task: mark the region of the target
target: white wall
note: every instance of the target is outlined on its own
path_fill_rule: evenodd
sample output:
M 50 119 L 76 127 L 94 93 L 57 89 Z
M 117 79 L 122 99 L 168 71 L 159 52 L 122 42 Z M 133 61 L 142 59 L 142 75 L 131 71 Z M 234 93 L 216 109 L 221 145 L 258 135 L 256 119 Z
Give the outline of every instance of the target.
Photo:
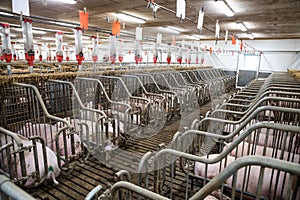
M 300 39 L 290 39 L 288 40 L 261 40 L 263 41 L 257 40 L 252 40 L 248 41 L 249 44 L 263 52 L 262 56 L 261 65 L 260 71 L 285 71 L 289 68 L 300 69 Z
M 244 40 L 242 41 L 257 50 L 262 52 L 261 56 L 260 71 L 268 72 L 277 71 L 285 71 L 289 68 L 300 69 L 300 39 L 290 39 L 286 40 Z M 203 41 L 200 46 L 207 46 L 208 50 L 211 46 L 213 48 L 214 52 L 213 54 L 206 53 L 205 56 L 204 65 L 210 65 L 218 68 L 231 69 L 237 69 L 237 53 L 232 54 L 226 51 L 239 51 L 240 45 L 240 41 L 237 41 L 237 45 L 232 45 L 230 40 L 226 45 L 224 41 L 218 41 L 216 45 L 214 41 Z M 259 62 L 259 52 L 255 51 L 257 56 L 253 56 L 245 55 L 240 54 L 238 68 L 245 70 L 254 70 L 258 68 Z M 219 47 L 221 50 L 221 54 L 215 53 L 215 52 Z M 248 46 L 248 50 L 250 49 Z

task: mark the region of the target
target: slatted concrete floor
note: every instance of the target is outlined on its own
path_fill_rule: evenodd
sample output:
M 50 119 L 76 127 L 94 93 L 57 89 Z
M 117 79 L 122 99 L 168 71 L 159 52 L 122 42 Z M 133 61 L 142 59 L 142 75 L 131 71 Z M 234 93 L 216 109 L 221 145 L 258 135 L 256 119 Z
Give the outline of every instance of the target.
M 199 110 L 195 110 L 186 114 L 183 116 L 175 116 L 172 120 L 167 122 L 165 127 L 158 133 L 148 138 L 132 138 L 125 147 L 118 149 L 112 156 L 110 161 L 103 164 L 93 157 L 91 157 L 83 164 L 78 162 L 71 173 L 67 175 L 62 175 L 58 177 L 59 185 L 55 186 L 51 184 L 47 186 L 41 186 L 33 190 L 29 190 L 29 193 L 38 199 L 45 199 L 49 200 L 56 199 L 84 199 L 88 192 L 100 183 L 103 187 L 103 191 L 107 188 L 107 184 L 113 184 L 115 181 L 115 173 L 120 170 L 123 169 L 133 173 L 132 182 L 137 183 L 136 174 L 139 161 L 144 154 L 149 151 L 154 151 L 158 149 L 158 144 L 163 143 L 167 144 L 171 141 L 174 134 L 185 126 L 190 126 L 191 122 L 196 118 L 199 118 L 200 114 L 204 115 L 209 110 L 218 102 L 229 95 L 226 94 L 200 108 Z M 184 199 L 185 195 L 185 191 L 186 179 L 184 174 L 177 170 L 179 172 L 174 181 L 174 186 L 175 190 L 173 195 L 173 199 Z M 149 178 L 153 180 L 153 175 Z M 189 196 L 193 194 L 192 190 Z

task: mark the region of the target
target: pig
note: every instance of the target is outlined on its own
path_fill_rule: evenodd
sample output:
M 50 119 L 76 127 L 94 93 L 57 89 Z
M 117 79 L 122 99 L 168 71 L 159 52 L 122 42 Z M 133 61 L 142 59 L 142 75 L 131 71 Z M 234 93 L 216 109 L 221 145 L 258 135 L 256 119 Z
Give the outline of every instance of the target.
M 56 155 L 55 154 L 50 148 L 46 147 L 46 151 L 48 167 L 48 173 L 46 176 L 48 179 L 52 179 L 54 183 L 55 184 L 59 184 L 58 183 L 55 178 L 56 177 L 60 174 L 60 170 L 58 166 L 57 159 Z M 31 173 L 35 172 L 34 160 L 34 156 L 32 150 L 30 153 L 27 149 L 25 152 L 25 158 L 27 174 L 31 174 Z M 39 164 L 40 175 L 41 177 L 45 176 L 44 163 L 43 160 L 42 149 L 42 145 L 41 143 L 37 143 L 38 160 Z M 34 185 L 36 180 L 35 179 L 35 178 L 30 177 L 26 182 L 23 187 L 30 187 Z M 29 146 L 32 144 L 30 140 L 27 140 L 23 139 L 22 141 L 24 146 Z M 19 167 L 17 168 L 18 176 L 22 175 L 21 174 L 21 168 Z M 18 164 L 17 162 L 17 166 L 20 166 L 19 162 Z
M 217 200 L 219 199 L 211 195 L 208 195 L 208 196 L 203 199 L 206 200 Z
M 280 136 L 276 136 L 272 134 L 274 131 L 273 129 L 269 130 L 269 132 L 266 131 L 266 129 L 261 129 L 261 133 L 255 137 L 258 137 L 254 140 L 253 135 L 250 139 L 249 137 L 247 141 L 248 142 L 260 145 L 260 146 L 264 146 L 266 142 L 267 147 L 271 147 L 274 145 L 275 147 L 279 146 L 280 148 L 280 150 L 289 151 L 293 152 L 295 147 L 296 151 L 295 152 L 300 155 L 300 151 L 299 142 L 300 137 L 299 133 L 297 133 L 293 136 L 290 135 L 286 136 L 285 143 L 285 145 L 283 145 L 284 140 L 284 136 L 282 136 L 282 133 Z M 268 134 L 268 141 L 265 141 L 266 139 L 266 134 Z M 281 145 L 276 144 L 279 142 L 279 140 Z
M 74 136 L 75 155 L 77 157 L 82 152 L 81 143 L 81 139 L 79 135 L 77 134 L 73 134 Z M 63 136 L 61 133 L 58 140 L 59 147 L 59 151 L 61 156 L 64 157 L 66 154 L 65 150 L 64 149 L 64 145 Z M 71 139 L 69 135 L 66 136 L 67 140 L 67 153 L 68 156 L 72 155 L 71 143 Z M 56 146 L 55 149 L 56 151 Z
M 30 123 L 26 123 L 24 127 L 20 130 L 19 130 L 18 134 L 23 135 L 28 135 L 32 136 L 34 135 L 41 136 L 45 141 L 47 146 L 53 150 L 55 154 L 56 154 L 58 150 L 56 149 L 55 138 L 57 131 L 58 130 L 56 126 L 49 124 L 45 123 L 37 124 L 33 124 L 29 122 Z M 69 136 L 65 137 L 67 138 L 67 152 L 64 151 L 64 149 L 63 134 L 60 134 L 58 138 L 59 150 L 61 156 L 65 156 L 65 154 L 72 155 L 71 148 L 71 141 Z M 76 155 L 80 154 L 81 150 L 81 141 L 80 137 L 76 134 L 74 134 L 75 148 L 75 155 Z
M 281 153 L 283 153 L 283 160 L 290 161 L 298 163 L 300 162 L 300 155 L 296 154 L 292 155 L 293 154 L 285 151 L 278 150 L 276 151 L 275 149 L 268 147 L 266 147 L 266 153 L 267 154 L 263 155 L 264 148 L 263 146 L 255 145 L 252 144 L 247 142 L 242 142 L 244 143 L 240 143 L 230 154 L 232 156 L 240 157 L 248 155 L 258 155 L 271 157 L 280 159 Z M 237 152 L 236 153 L 236 148 L 239 151 Z M 249 151 L 248 153 L 248 148 L 250 148 Z M 230 142 L 229 144 L 226 145 L 230 145 Z M 255 148 L 255 152 L 254 150 Z
M 106 140 L 105 142 L 105 146 L 104 151 L 106 154 L 106 160 L 110 160 L 111 156 L 111 152 L 117 149 L 118 147 L 119 146 L 115 146 L 110 140 Z
M 51 148 L 52 150 L 56 152 L 55 148 L 55 144 L 53 141 L 55 137 L 57 130 L 57 128 L 51 124 L 43 123 L 31 124 L 33 123 L 29 122 L 25 124 L 22 129 L 19 130 L 18 133 L 19 134 L 26 137 L 33 136 L 38 136 L 42 137 L 45 141 L 47 146 Z
M 263 179 L 262 188 L 262 196 L 269 196 L 269 191 L 270 185 L 272 188 L 270 194 L 271 199 L 281 199 L 281 193 L 283 189 L 283 197 L 285 197 L 288 187 L 289 178 L 289 174 L 282 173 L 278 173 L 278 171 L 270 169 L 271 168 L 265 168 Z M 251 166 L 249 173 L 250 173 L 248 177 L 246 174 L 246 181 L 244 181 L 245 172 L 245 168 L 241 168 L 237 173 L 237 178 L 236 187 L 242 189 L 245 182 L 249 186 L 244 190 L 250 193 L 255 194 L 257 193 L 257 188 L 260 175 L 260 166 Z M 222 161 L 221 170 L 220 167 L 220 163 L 210 164 L 208 165 L 207 178 L 212 179 L 219 174 L 220 171 L 223 171 L 224 167 L 225 160 Z M 205 163 L 195 162 L 195 175 L 204 177 L 205 173 Z M 227 166 L 235 160 L 234 156 L 227 155 Z M 231 176 L 225 181 L 225 185 L 226 184 L 232 185 L 233 176 Z M 298 187 L 297 196 L 296 200 L 300 198 L 300 187 Z M 220 154 L 211 154 L 208 158 L 215 158 Z M 277 186 L 276 194 L 272 193 Z M 277 175 L 278 175 L 278 181 L 276 179 Z M 276 182 L 279 184 L 276 186 Z M 286 184 L 283 185 L 284 181 Z M 273 181 L 270 183 L 271 179 Z M 247 172 L 248 174 L 248 169 Z
M 58 165 L 57 158 L 55 154 L 51 149 L 46 146 L 46 152 L 48 167 L 48 171 L 47 175 L 46 172 L 44 168 L 44 160 L 42 148 L 42 144 L 40 142 L 36 142 L 37 152 L 37 156 L 39 168 L 39 174 L 41 178 L 45 177 L 46 179 L 50 179 L 52 180 L 54 184 L 58 184 L 56 177 L 60 174 L 60 170 Z M 31 147 L 31 149 L 26 148 L 26 147 L 32 146 L 32 141 L 20 135 L 16 135 L 20 138 L 20 140 L 23 145 L 23 149 L 25 157 L 26 169 L 26 174 L 29 175 L 34 174 L 36 170 L 35 165 L 35 160 L 34 153 Z M 28 177 L 24 183 L 23 181 L 22 187 L 29 188 L 35 187 L 42 183 L 43 182 L 37 182 L 36 178 L 32 176 Z M 22 179 L 21 166 L 20 160 L 19 158 L 19 154 L 16 154 L 16 159 L 14 159 L 15 163 L 10 166 L 14 168 L 16 166 L 17 177 L 15 178 L 18 180 Z M 19 147 L 16 144 L 14 141 L 14 143 L 16 151 Z M 8 160 L 5 157 L 4 160 Z M 3 142 L 2 138 L 1 139 Z
M 290 175 L 290 174 L 282 172 L 279 172 L 270 168 L 265 168 L 263 179 L 262 187 L 261 191 L 261 195 L 270 199 L 282 199 L 281 194 L 282 190 L 283 192 L 283 199 L 286 199 L 287 192 L 289 183 Z M 245 175 L 245 168 L 240 168 L 242 169 L 238 170 L 237 177 L 237 183 L 236 187 L 241 189 L 244 185 L 244 182 L 247 183 L 248 187 L 244 190 L 250 193 L 255 194 L 257 193 L 257 189 L 260 176 L 260 172 L 261 168 L 260 166 L 251 166 L 250 171 L 248 171 L 249 167 L 247 170 L 247 175 L 249 172 L 249 176 Z M 296 200 L 300 198 L 300 187 L 298 187 Z M 226 180 L 227 185 L 232 183 L 232 175 L 230 178 Z M 295 185 L 292 184 L 292 189 L 295 190 Z M 275 194 L 274 191 L 275 189 L 277 189 Z M 246 177 L 245 182 L 244 179 L 244 177 Z M 277 181 L 278 185 L 275 185 Z M 269 190 L 270 192 L 270 196 L 269 195 Z M 292 181 L 296 181 L 294 180 L 292 179 Z M 271 187 L 271 191 L 270 191 L 270 187 Z
M 232 156 L 228 155 L 227 158 L 227 162 L 226 166 L 224 160 L 222 163 L 221 170 L 220 167 L 220 163 L 218 162 L 213 164 L 209 164 L 207 170 L 207 178 L 211 179 L 217 175 L 221 171 L 225 168 L 224 167 L 229 166 L 227 165 L 235 160 L 236 159 Z M 205 173 L 205 165 L 204 163 L 196 162 L 195 163 L 194 171 L 195 175 L 204 177 Z M 210 159 L 216 158 L 219 154 L 210 154 L 209 156 L 209 160 Z M 202 156 L 205 158 L 206 158 L 206 156 Z

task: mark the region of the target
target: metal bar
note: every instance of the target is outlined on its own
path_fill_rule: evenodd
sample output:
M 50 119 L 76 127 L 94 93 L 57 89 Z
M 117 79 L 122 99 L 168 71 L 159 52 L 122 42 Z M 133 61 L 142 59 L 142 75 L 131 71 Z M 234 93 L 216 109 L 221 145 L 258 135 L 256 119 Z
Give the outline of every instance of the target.
M 19 136 L 15 133 L 1 127 L 0 128 L 0 132 L 2 132 L 6 134 L 7 135 L 11 136 L 14 140 L 15 142 L 18 146 L 18 147 L 22 147 L 23 146 L 22 141 Z
M 300 175 L 300 165 L 298 164 L 285 161 L 267 157 L 263 156 L 246 156 L 238 159 L 233 162 L 229 165 L 221 172 L 208 183 L 199 191 L 194 195 L 190 198 L 190 200 L 194 200 L 203 199 L 213 191 L 217 189 L 221 184 L 225 182 L 225 180 L 229 178 L 233 173 L 237 171 L 241 168 L 250 165 L 258 165 L 264 167 L 276 169 L 288 172 L 292 174 Z
M 26 192 L 11 182 L 10 179 L 5 176 L 0 174 L 0 194 L 3 192 L 5 196 L 10 197 L 6 199 L 11 199 L 11 198 L 15 200 L 33 200 L 35 199 Z
M 235 114 L 244 114 L 243 118 L 248 117 L 248 115 L 249 115 L 256 110 L 260 108 L 258 108 L 263 102 L 267 102 L 269 100 L 274 100 L 282 101 L 295 102 L 300 103 L 300 99 L 291 98 L 273 97 L 265 97 L 261 99 L 249 109 L 245 112 L 232 111 L 223 109 L 218 109 L 214 111 L 217 112 Z M 270 107 L 275 107 L 273 106 L 267 106 Z M 208 119 L 209 118 L 205 118 L 204 120 Z M 209 119 L 213 119 L 215 118 L 211 118 Z
M 73 96 L 74 94 L 78 102 L 81 109 L 94 112 L 99 114 L 103 115 L 103 117 L 107 118 L 107 116 L 103 111 L 95 109 L 89 108 L 87 108 L 83 105 L 81 100 L 77 92 L 75 87 L 71 82 L 58 80 L 49 80 L 49 82 L 64 84 L 67 84 L 72 88 L 73 92 Z
M 116 194 L 119 189 L 124 188 L 131 191 L 141 195 L 147 198 L 154 200 L 169 200 L 171 199 L 162 196 L 158 194 L 151 191 L 147 190 L 143 188 L 128 182 L 122 181 L 115 183 L 111 188 L 111 195 L 112 199 L 115 199 Z
M 165 154 L 175 155 L 173 156 L 182 157 L 191 160 L 204 163 L 211 164 L 215 163 L 221 160 L 225 157 L 242 141 L 252 133 L 252 131 L 263 128 L 270 128 L 287 131 L 295 132 L 299 132 L 299 127 L 295 126 L 280 124 L 264 122 L 259 122 L 257 123 L 252 125 L 246 128 L 244 132 L 237 138 L 224 150 L 216 157 L 211 159 L 202 158 L 198 156 L 182 152 L 177 150 L 171 149 L 164 149 L 160 151 L 156 154 L 156 157 L 159 157 Z M 184 135 L 191 134 L 195 134 L 204 135 L 216 138 L 223 139 L 228 139 L 232 138 L 232 134 L 224 136 L 225 135 L 217 135 L 213 133 L 209 133 L 195 130 L 189 130 L 184 133 Z
M 85 200 L 91 200 L 95 198 L 95 196 L 96 198 L 98 194 L 102 188 L 102 187 L 103 186 L 99 185 L 97 186 L 91 190 L 85 198 Z
M 17 83 L 13 83 L 14 85 L 33 89 L 36 95 L 35 96 L 38 100 L 38 101 L 40 104 L 44 113 L 45 113 L 46 117 L 47 117 L 56 121 L 60 121 L 65 123 L 66 125 L 67 123 L 68 128 L 71 128 L 72 127 L 70 123 L 66 120 L 61 118 L 56 117 L 52 115 L 50 115 L 41 97 L 40 93 L 36 87 L 36 86 L 31 85 L 29 84 Z

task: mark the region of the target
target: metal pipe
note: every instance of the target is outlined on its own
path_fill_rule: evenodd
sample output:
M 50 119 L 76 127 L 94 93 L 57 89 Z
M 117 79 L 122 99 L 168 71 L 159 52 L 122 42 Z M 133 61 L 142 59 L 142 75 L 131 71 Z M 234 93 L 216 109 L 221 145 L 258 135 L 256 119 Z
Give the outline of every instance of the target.
M 75 96 L 79 104 L 80 108 L 85 110 L 90 111 L 103 115 L 104 118 L 107 118 L 107 116 L 103 111 L 95 109 L 89 108 L 87 108 L 83 105 L 81 100 L 74 85 L 71 82 L 58 80 L 49 80 L 49 82 L 57 83 L 62 84 L 67 84 L 72 88 L 73 92 L 73 93 Z
M 70 123 L 66 120 L 61 118 L 56 117 L 52 115 L 50 115 L 44 103 L 42 97 L 41 99 L 41 95 L 38 90 L 35 86 L 29 84 L 17 83 L 13 83 L 13 85 L 14 85 L 22 87 L 34 89 L 32 90 L 35 92 L 35 96 L 36 96 L 40 104 L 42 109 L 46 116 L 47 117 L 56 121 L 60 121 L 65 123 L 66 125 L 67 123 L 68 128 L 71 128 L 72 127 Z
M 18 147 L 22 147 L 23 146 L 21 138 L 15 133 L 1 127 L 0 128 L 0 132 L 2 132 L 7 135 L 8 135 L 13 138 L 15 142 L 18 146 Z
M 131 181 L 131 177 L 129 172 L 126 170 L 121 170 L 116 173 L 114 174 L 119 178 L 117 179 L 121 179 L 124 175 L 126 177 L 126 181 Z
M 134 96 L 132 96 L 123 80 L 122 81 L 121 77 L 110 76 L 100 75 L 99 78 L 103 77 L 105 78 L 112 79 L 116 79 L 120 81 L 120 82 L 124 88 L 129 97 L 134 99 L 146 101 L 149 105 L 150 101 L 150 100 L 145 98 Z
M 261 122 L 260 122 L 248 127 L 247 127 L 243 133 L 238 136 L 227 148 L 220 153 L 217 157 L 210 159 L 205 158 L 190 154 L 180 151 L 172 149 L 164 149 L 158 152 L 155 156 L 155 160 L 156 160 L 160 157 L 165 154 L 168 154 L 179 157 L 186 158 L 186 159 L 209 164 L 213 164 L 221 160 L 225 157 L 242 141 L 251 134 L 253 130 L 264 128 L 269 128 L 269 129 L 273 128 L 281 130 L 295 132 L 299 132 L 299 127 L 295 126 L 280 124 Z M 188 130 L 188 131 L 184 133 L 192 133 L 192 132 L 206 135 L 212 137 L 217 137 L 223 139 L 228 139 L 232 137 L 232 135 L 222 136 L 211 133 L 209 133 L 193 130 Z
M 10 181 L 10 179 L 3 175 L 0 175 L 0 194 L 3 193 L 4 193 L 4 200 L 5 200 L 7 196 L 7 199 L 11 199 L 11 198 L 15 200 L 33 200 L 35 199 L 26 192 L 20 188 Z
M 267 157 L 263 156 L 246 156 L 238 159 L 233 162 L 229 165 L 215 177 L 203 187 L 203 188 L 190 198 L 190 200 L 194 200 L 203 199 L 213 191 L 215 190 L 231 176 L 241 168 L 246 166 L 253 165 L 258 165 L 264 167 L 275 169 L 282 171 L 288 172 L 299 176 L 300 174 L 300 165 L 295 163 L 285 161 L 277 159 Z
M 264 101 L 271 100 L 277 100 L 282 101 L 295 102 L 300 103 L 300 99 L 291 98 L 275 97 L 263 97 L 265 98 L 261 99 L 249 109 L 248 110 L 243 117 L 238 121 L 234 121 L 234 123 L 238 123 L 242 122 L 242 120 L 246 118 L 250 115 L 253 116 L 254 115 L 251 115 L 254 112 L 259 113 L 255 111 L 257 110 L 261 111 L 260 108 L 267 107 L 270 109 L 274 109 L 274 106 L 265 106 L 258 108 L 258 106 L 262 104 Z M 236 111 L 232 111 L 223 109 L 219 109 L 216 111 L 220 112 L 233 114 L 245 114 L 243 113 Z M 207 120 L 215 120 L 215 118 L 204 118 L 200 123 L 200 124 Z M 286 109 L 288 109 L 295 110 L 290 108 L 285 108 Z M 284 110 L 277 110 L 280 111 L 286 111 Z M 231 122 L 233 122 L 232 120 Z
M 102 187 L 103 186 L 99 185 L 97 186 L 91 190 L 85 198 L 85 200 L 92 200 L 99 192 L 102 188 Z
M 120 77 L 129 77 L 137 79 L 137 80 L 139 83 L 141 87 L 145 93 L 146 94 L 159 97 L 163 99 L 164 102 L 165 98 L 163 95 L 159 94 L 152 93 L 147 91 L 144 86 L 142 82 L 139 77 L 135 75 L 130 75 L 132 74 L 128 75 L 124 74 Z
M 106 92 L 104 92 L 104 94 L 106 98 L 110 103 L 120 105 L 127 107 L 129 108 L 125 111 L 130 110 L 132 109 L 130 105 L 125 103 L 113 101 L 110 99 Z M 87 78 L 77 77 L 76 79 L 80 80 L 91 81 L 97 82 L 100 86 L 103 91 L 105 91 L 104 87 L 100 80 L 92 78 Z
M 117 191 L 122 188 L 124 188 L 133 192 L 141 195 L 147 198 L 154 200 L 169 200 L 171 199 L 162 196 L 158 194 L 151 191 L 147 190 L 143 188 L 128 182 L 122 181 L 120 181 L 116 183 L 111 187 L 111 195 L 112 199 L 115 199 Z
M 258 101 L 253 102 L 254 101 L 242 99 L 235 98 L 237 97 L 241 97 L 240 93 L 238 93 L 238 94 L 234 96 L 234 98 L 228 100 L 245 101 L 250 103 L 248 105 L 247 105 L 231 103 L 226 103 L 222 104 L 220 108 L 228 106 L 234 106 L 238 107 L 251 108 L 251 106 L 258 106 L 256 105 L 260 102 L 261 103 L 263 102 L 256 100 Z M 289 92 L 275 91 L 270 89 L 270 91 L 267 91 L 259 96 L 261 100 L 262 99 L 266 96 L 270 98 L 273 98 L 271 97 L 273 96 L 268 96 L 266 95 L 273 94 L 297 96 L 300 96 L 300 94 L 296 88 L 294 89 L 289 88 L 285 88 L 285 89 L 290 91 L 291 90 L 297 90 L 294 92 Z M 217 109 L 212 112 L 213 115 L 216 112 L 220 111 L 222 109 Z M 242 112 L 239 112 L 239 114 L 244 114 L 248 112 L 248 110 L 246 110 Z M 284 98 L 282 97 L 278 96 L 276 98 Z M 232 110 L 227 110 L 228 112 L 226 113 L 228 113 Z M 295 99 L 297 98 L 293 98 L 291 99 Z M 275 99 L 273 100 L 277 100 L 279 99 Z M 283 88 L 282 90 L 284 90 Z M 287 96 L 286 98 L 288 98 Z M 252 103 L 251 105 L 251 101 Z M 238 114 L 237 112 L 236 114 Z M 300 92 L 300 89 L 299 90 Z M 276 97 L 273 97 L 274 98 Z

